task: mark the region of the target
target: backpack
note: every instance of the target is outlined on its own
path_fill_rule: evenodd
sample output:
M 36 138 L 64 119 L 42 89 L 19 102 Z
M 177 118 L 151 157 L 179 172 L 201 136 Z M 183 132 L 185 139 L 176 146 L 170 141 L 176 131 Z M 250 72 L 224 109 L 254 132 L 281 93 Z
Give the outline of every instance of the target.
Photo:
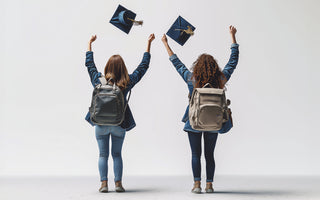
M 206 83 L 202 88 L 194 88 L 189 104 L 189 121 L 192 128 L 196 130 L 203 131 L 219 131 L 223 126 L 223 124 L 229 120 L 228 108 L 229 100 L 227 102 L 224 89 L 213 88 L 210 83 Z
M 100 77 L 99 79 L 101 83 L 96 85 L 93 91 L 91 105 L 89 109 L 90 114 L 90 118 L 93 124 L 100 125 L 106 125 L 115 126 L 119 125 L 123 122 L 127 105 L 131 95 L 131 91 L 130 89 L 129 97 L 127 103 L 125 103 L 123 94 L 120 88 L 114 82 L 113 85 L 110 84 L 112 79 L 106 80 L 105 77 Z

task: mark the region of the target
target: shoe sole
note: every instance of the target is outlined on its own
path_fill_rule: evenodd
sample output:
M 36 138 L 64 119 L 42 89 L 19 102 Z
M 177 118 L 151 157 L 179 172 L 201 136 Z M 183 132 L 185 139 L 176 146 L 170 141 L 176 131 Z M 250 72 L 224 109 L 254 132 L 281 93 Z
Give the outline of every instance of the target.
M 107 187 L 103 187 L 103 188 L 99 190 L 99 192 L 104 193 L 108 193 L 108 188 Z
M 214 190 L 213 189 L 209 189 L 204 191 L 206 191 L 206 193 L 214 193 Z
M 125 192 L 125 189 L 123 188 L 118 188 L 116 187 L 115 191 L 121 193 L 121 192 Z
M 201 189 L 200 188 L 196 188 L 194 189 L 190 192 L 197 194 L 201 194 Z

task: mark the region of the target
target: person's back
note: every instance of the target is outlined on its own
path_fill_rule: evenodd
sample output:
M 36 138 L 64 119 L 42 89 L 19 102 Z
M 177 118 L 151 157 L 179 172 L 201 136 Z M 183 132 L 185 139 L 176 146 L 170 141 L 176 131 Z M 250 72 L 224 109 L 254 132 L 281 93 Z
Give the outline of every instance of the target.
M 163 36 L 162 40 L 170 57 L 169 59 L 188 86 L 189 94 L 190 97 L 195 87 L 196 88 L 200 88 L 208 83 L 216 88 L 223 89 L 226 83 L 230 78 L 238 62 L 238 58 L 239 52 L 235 37 L 236 31 L 235 27 L 231 26 L 229 28 L 232 39 L 231 54 L 229 61 L 222 71 L 220 69 L 216 61 L 211 55 L 205 54 L 200 55 L 193 65 L 193 72 L 190 72 L 171 49 L 165 35 Z M 215 168 L 214 151 L 218 134 L 218 130 L 206 131 L 201 131 L 193 129 L 190 124 L 189 115 L 189 107 L 188 105 L 182 120 L 185 124 L 183 131 L 187 132 L 192 153 L 192 167 L 194 179 L 194 187 L 191 192 L 197 193 L 201 193 L 200 181 L 201 179 L 201 164 L 200 160 L 201 154 L 201 139 L 203 134 L 204 140 L 204 148 L 206 163 L 206 169 L 207 179 L 206 192 L 210 193 L 213 192 L 212 182 L 213 182 Z M 230 120 L 224 123 L 232 124 L 231 117 Z
M 110 57 L 104 69 L 104 75 L 97 71 L 93 58 L 93 53 L 91 50 L 91 44 L 96 40 L 96 36 L 92 36 L 89 42 L 88 49 L 86 53 L 86 65 L 93 87 L 102 84 L 103 77 L 111 84 L 116 84 L 123 94 L 123 100 L 126 105 L 124 112 L 124 117 L 120 125 L 98 125 L 98 123 L 93 123 L 92 120 L 91 112 L 87 112 L 86 119 L 90 124 L 95 126 L 95 133 L 99 149 L 99 170 L 101 185 L 99 192 L 108 192 L 108 168 L 109 146 L 110 134 L 111 136 L 112 144 L 111 153 L 114 161 L 115 187 L 115 192 L 124 192 L 125 190 L 122 185 L 122 181 L 123 163 L 121 154 L 123 142 L 125 137 L 126 131 L 128 131 L 135 127 L 135 123 L 129 106 L 126 99 L 129 91 L 139 82 L 146 72 L 149 67 L 150 59 L 150 52 L 151 42 L 155 39 L 154 34 L 150 34 L 146 52 L 144 53 L 142 61 L 132 74 L 128 75 L 127 69 L 123 60 L 120 55 L 114 55 Z
M 212 86 L 209 82 L 201 88 L 194 88 L 191 96 L 189 100 L 189 119 L 192 129 L 200 131 L 209 131 L 213 130 L 218 131 L 222 128 L 224 123 L 228 121 L 229 117 L 227 112 L 228 108 L 227 100 L 226 98 L 224 89 L 214 88 Z
M 104 76 L 99 77 L 100 84 L 96 85 L 93 94 L 93 100 L 97 99 L 101 99 L 100 104 L 106 104 L 101 107 L 107 107 L 104 109 L 100 108 L 92 104 L 89 109 L 90 113 L 90 119 L 93 124 L 100 125 L 108 125 L 115 126 L 119 125 L 124 129 L 128 128 L 121 123 L 128 120 L 125 119 L 125 113 L 127 109 L 128 103 L 133 86 L 132 81 L 129 76 L 125 63 L 123 59 L 120 55 L 112 55 L 109 59 L 104 69 Z M 140 69 L 143 66 L 143 72 L 140 76 L 144 76 L 143 75 L 147 69 L 146 66 L 139 65 Z M 97 116 L 94 109 L 98 109 L 101 116 Z M 95 93 L 96 90 L 104 93 L 100 95 Z M 97 118 L 100 117 L 100 121 L 97 123 Z M 108 91 L 109 87 L 113 91 Z M 105 85 L 105 87 L 101 87 L 101 85 Z M 126 96 L 129 96 L 127 100 Z M 113 94 L 111 95 L 107 93 Z M 121 92 L 117 91 L 120 90 Z

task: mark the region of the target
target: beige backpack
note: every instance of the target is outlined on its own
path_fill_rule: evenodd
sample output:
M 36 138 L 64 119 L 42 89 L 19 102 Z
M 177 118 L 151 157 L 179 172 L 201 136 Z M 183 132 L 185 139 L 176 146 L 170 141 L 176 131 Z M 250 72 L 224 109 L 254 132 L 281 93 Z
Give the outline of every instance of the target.
M 228 104 L 225 95 L 224 89 L 213 88 L 210 83 L 206 83 L 202 88 L 194 88 L 189 104 L 189 119 L 191 127 L 196 130 L 203 131 L 217 131 L 221 129 L 224 122 L 228 121 L 229 117 L 227 112 L 228 108 Z

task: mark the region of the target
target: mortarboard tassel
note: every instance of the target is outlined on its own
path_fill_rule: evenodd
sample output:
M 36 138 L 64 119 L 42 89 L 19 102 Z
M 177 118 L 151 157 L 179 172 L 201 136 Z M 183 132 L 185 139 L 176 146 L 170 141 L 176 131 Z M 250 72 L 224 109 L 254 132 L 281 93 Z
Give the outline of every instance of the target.
M 135 25 L 142 25 L 143 24 L 143 20 L 137 21 L 133 19 L 129 18 L 126 18 L 134 23 L 132 24 Z
M 182 31 L 181 34 L 184 32 L 192 36 L 193 34 L 194 36 L 194 32 L 189 25 L 188 27 L 187 25 L 188 29 L 187 30 L 183 29 L 174 29 L 177 30 Z

